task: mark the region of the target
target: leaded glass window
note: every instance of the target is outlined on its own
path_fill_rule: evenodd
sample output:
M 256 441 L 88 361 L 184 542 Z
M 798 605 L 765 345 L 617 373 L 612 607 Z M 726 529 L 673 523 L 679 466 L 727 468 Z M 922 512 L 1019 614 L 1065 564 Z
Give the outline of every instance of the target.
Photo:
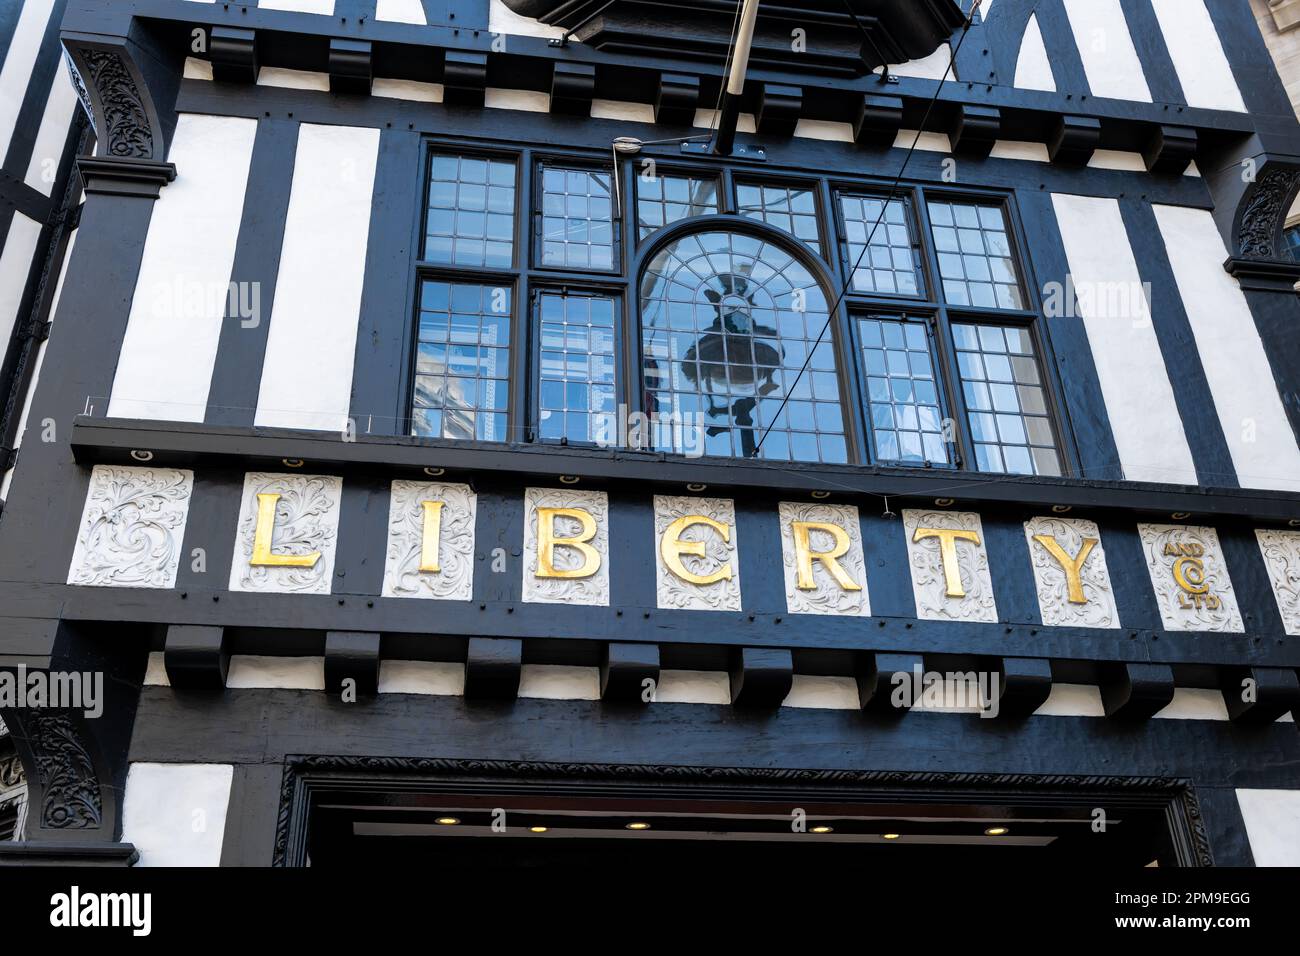
M 845 243 L 847 255 L 846 269 L 850 271 L 853 292 L 917 296 L 923 287 L 918 256 L 909 222 L 909 206 L 902 200 L 886 201 L 878 197 L 842 194 L 839 198 L 844 224 Z
M 859 321 L 867 388 L 870 426 L 873 434 L 877 459 L 883 462 L 950 465 L 949 447 L 946 441 L 939 386 L 930 333 L 926 323 L 917 320 L 871 316 Z
M 513 263 L 516 166 L 513 161 L 455 154 L 435 154 L 431 156 L 425 226 L 424 257 L 428 262 L 471 267 L 509 268 Z
M 614 266 L 614 249 L 612 175 L 608 169 L 590 169 L 543 165 L 541 173 L 541 264 L 545 266 L 611 270 Z
M 667 173 L 651 176 L 637 176 L 637 210 L 639 234 L 641 238 L 662 227 L 686 218 L 719 213 L 718 184 L 716 178 Z
M 641 280 L 642 363 L 648 410 L 653 416 L 677 415 L 699 424 L 706 454 L 797 461 L 845 462 L 849 459 L 825 292 L 812 274 L 793 254 L 770 240 L 728 231 L 709 231 L 687 235 L 665 246 L 652 257 Z
M 538 306 L 539 362 L 539 432 L 541 440 L 560 440 L 582 443 L 603 441 L 616 432 L 610 425 L 618 404 L 615 392 L 615 334 L 616 300 L 609 295 L 545 291 L 539 294 Z
M 1004 212 L 1001 206 L 931 200 L 928 207 L 945 299 L 951 305 L 1022 310 L 1025 306 Z
M 506 418 L 508 393 L 511 301 L 510 288 L 475 283 L 428 280 L 421 283 L 411 433 L 418 436 L 491 441 L 508 441 Z
M 736 185 L 738 215 L 764 222 L 800 239 L 816 253 L 821 253 L 815 192 L 810 188 L 765 184 L 741 184 Z
M 1023 328 L 953 323 L 959 372 L 979 471 L 1054 476 L 1062 473 L 1044 387 L 1029 330 Z

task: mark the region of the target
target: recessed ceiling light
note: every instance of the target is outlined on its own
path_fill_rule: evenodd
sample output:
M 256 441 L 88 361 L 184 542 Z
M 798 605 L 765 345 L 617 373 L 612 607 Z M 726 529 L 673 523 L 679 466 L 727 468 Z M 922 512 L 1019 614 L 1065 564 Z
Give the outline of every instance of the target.
M 437 817 L 435 823 L 442 825 L 456 825 L 461 822 L 459 818 L 449 816 Z
M 821 834 L 833 832 L 833 828 L 825 825 L 819 825 L 811 828 L 811 832 Z
M 1008 827 L 996 826 L 988 828 L 984 831 L 985 835 L 992 836 L 1000 836 L 1008 833 Z
M 534 826 L 529 828 L 530 832 L 537 833 L 543 833 L 548 831 L 548 827 L 544 826 Z
M 626 823 L 626 828 L 632 830 L 648 830 L 652 826 L 646 822 L 632 822 L 627 824 Z
M 895 840 L 899 839 L 901 835 L 897 833 L 886 833 L 882 834 L 882 838 L 886 840 Z

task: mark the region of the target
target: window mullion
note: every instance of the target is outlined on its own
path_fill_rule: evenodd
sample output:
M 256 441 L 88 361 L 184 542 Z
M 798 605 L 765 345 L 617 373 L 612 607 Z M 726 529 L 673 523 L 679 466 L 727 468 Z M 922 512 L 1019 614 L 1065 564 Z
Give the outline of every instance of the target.
M 512 441 L 527 442 L 534 440 L 534 427 L 531 410 L 536 407 L 531 391 L 530 365 L 533 342 L 531 331 L 533 290 L 530 281 L 530 268 L 535 252 L 535 232 L 538 221 L 534 214 L 535 172 L 532 150 L 524 150 L 520 157 L 518 204 L 516 215 L 516 263 L 519 278 L 512 319 L 513 351 L 511 358 L 511 383 L 509 403 L 508 430 Z
M 850 460 L 860 463 L 870 463 L 872 457 L 866 418 L 865 388 L 860 367 L 860 350 L 848 299 L 845 293 L 832 316 L 834 328 L 833 344 L 840 373 L 842 402 L 847 424 L 846 436 L 850 444 Z M 826 258 L 835 292 L 848 289 L 848 279 L 843 257 L 843 235 L 834 191 L 824 179 L 819 181 L 819 196 L 826 242 L 833 253 Z

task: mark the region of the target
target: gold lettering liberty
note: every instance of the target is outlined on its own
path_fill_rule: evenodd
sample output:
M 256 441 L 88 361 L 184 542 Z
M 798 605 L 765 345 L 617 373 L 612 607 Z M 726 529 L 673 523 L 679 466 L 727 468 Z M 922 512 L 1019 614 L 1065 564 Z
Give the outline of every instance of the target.
M 421 502 L 422 512 L 422 538 L 420 572 L 440 573 L 439 553 L 442 511 L 445 503 L 441 501 L 425 500 Z
M 1081 569 L 1100 539 L 1085 537 L 1076 556 L 1072 559 L 1053 535 L 1039 534 L 1033 536 L 1033 540 L 1040 544 L 1061 566 L 1066 575 L 1069 603 L 1081 605 L 1088 603 L 1081 581 Z
M 301 555 L 276 554 L 272 552 L 273 535 L 277 505 L 281 495 L 277 493 L 257 493 L 258 506 L 252 555 L 249 562 L 251 566 L 288 567 L 297 567 L 310 568 L 315 566 L 321 555 L 319 551 Z
M 838 560 L 848 552 L 851 546 L 849 534 L 841 527 L 832 523 L 794 521 L 792 527 L 796 555 L 797 577 L 797 589 L 802 590 L 816 590 L 813 572 L 813 561 L 820 561 L 841 589 L 848 591 L 861 591 L 862 587 L 853 581 L 845 571 Z M 814 530 L 824 532 L 832 537 L 835 546 L 829 551 L 812 551 L 809 532 Z
M 679 536 L 691 526 L 704 525 L 711 528 L 721 536 L 724 542 L 730 542 L 730 530 L 728 526 L 702 515 L 688 515 L 675 520 L 666 528 L 660 543 L 660 555 L 668 569 L 675 575 L 686 582 L 701 585 L 709 585 L 732 578 L 732 568 L 729 562 L 710 574 L 701 575 L 690 572 L 684 565 L 681 559 L 683 555 L 702 557 L 707 553 L 704 542 L 682 541 Z
M 978 546 L 981 542 L 977 533 L 970 530 L 917 528 L 912 539 L 914 543 L 930 538 L 937 538 L 940 543 L 940 554 L 946 582 L 946 596 L 954 598 L 964 598 L 966 594 L 961 578 L 957 555 L 956 544 L 957 540 L 968 541 Z
M 601 564 L 601 554 L 588 543 L 597 535 L 597 526 L 592 514 L 582 509 L 538 507 L 537 511 L 538 531 L 538 563 L 535 577 L 543 578 L 578 579 L 590 577 L 596 574 Z M 583 561 L 579 567 L 569 570 L 560 569 L 555 566 L 555 550 L 558 546 L 569 548 L 582 555 Z M 554 520 L 559 517 L 564 517 L 577 521 L 582 529 L 576 537 L 556 537 Z

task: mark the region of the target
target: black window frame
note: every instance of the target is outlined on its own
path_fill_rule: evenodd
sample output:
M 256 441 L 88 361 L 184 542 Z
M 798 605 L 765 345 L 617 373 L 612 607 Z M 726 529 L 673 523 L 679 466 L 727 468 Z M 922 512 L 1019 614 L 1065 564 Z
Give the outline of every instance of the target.
M 667 150 L 622 157 L 602 149 L 530 144 L 507 146 L 493 140 L 431 135 L 422 138 L 420 208 L 416 224 L 403 393 L 406 409 L 399 413 L 400 432 L 410 436 L 420 282 L 428 277 L 508 287 L 512 298 L 508 430 L 511 442 L 540 443 L 540 347 L 539 290 L 586 290 L 615 298 L 616 404 L 632 414 L 646 410 L 641 364 L 640 274 L 649 254 L 669 230 L 693 231 L 721 218 L 756 224 L 811 257 L 832 304 L 843 289 L 828 329 L 840 376 L 846 440 L 850 465 L 974 472 L 978 470 L 952 330 L 952 322 L 1021 327 L 1031 336 L 1063 478 L 1079 474 L 1079 458 L 1062 400 L 1063 389 L 1014 190 L 915 181 L 887 182 L 878 177 L 681 157 Z M 880 460 L 871 424 L 859 320 L 869 315 L 888 317 L 903 314 L 926 321 L 939 379 L 939 400 L 954 437 L 949 466 Z M 513 160 L 516 172 L 512 268 L 487 270 L 422 261 L 432 156 L 440 152 Z M 1001 208 L 1025 308 L 1016 310 L 953 305 L 945 301 L 928 204 L 930 197 Z M 546 166 L 610 171 L 615 201 L 612 211 L 613 264 L 610 270 L 542 264 L 542 175 Z M 851 287 L 847 235 L 839 199 L 841 193 L 903 202 L 923 284 L 919 294 L 859 292 Z M 683 219 L 640 237 L 637 182 L 645 161 L 654 161 L 657 172 L 713 179 L 718 185 L 719 214 Z M 818 229 L 818 251 L 785 231 L 739 214 L 737 187 L 744 184 L 807 188 L 813 193 Z

